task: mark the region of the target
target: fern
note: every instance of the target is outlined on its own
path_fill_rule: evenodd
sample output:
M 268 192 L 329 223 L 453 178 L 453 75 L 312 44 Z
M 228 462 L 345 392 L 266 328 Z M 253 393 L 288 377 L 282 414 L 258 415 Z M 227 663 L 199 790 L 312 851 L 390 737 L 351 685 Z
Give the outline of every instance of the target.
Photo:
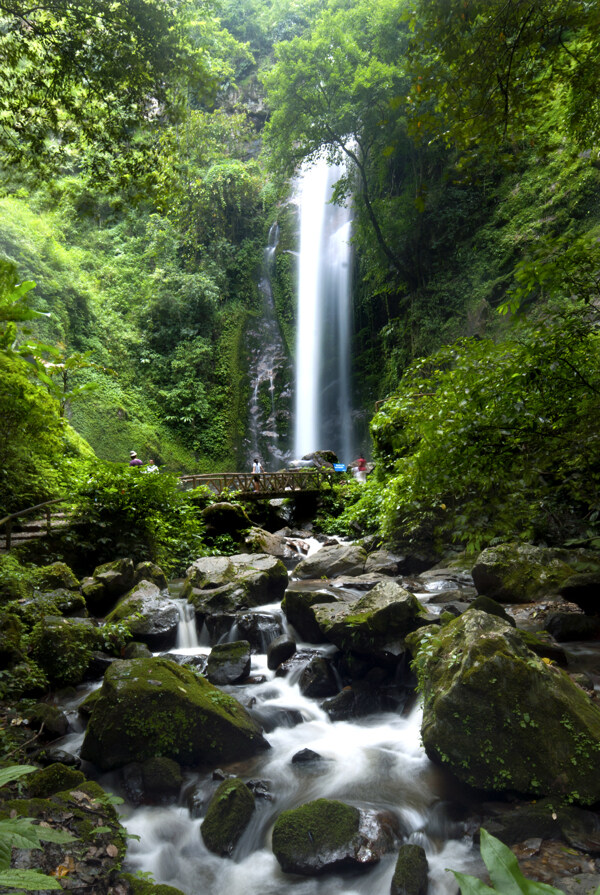
M 29 849 L 41 848 L 41 841 L 60 843 L 72 842 L 75 838 L 70 833 L 34 824 L 31 818 L 19 818 L 0 820 L 0 887 L 36 891 L 62 889 L 57 879 L 34 870 L 10 869 L 11 853 L 12 848 Z M 7 768 L 0 769 L 0 787 L 16 780 L 25 775 L 37 770 L 34 766 L 20 765 Z

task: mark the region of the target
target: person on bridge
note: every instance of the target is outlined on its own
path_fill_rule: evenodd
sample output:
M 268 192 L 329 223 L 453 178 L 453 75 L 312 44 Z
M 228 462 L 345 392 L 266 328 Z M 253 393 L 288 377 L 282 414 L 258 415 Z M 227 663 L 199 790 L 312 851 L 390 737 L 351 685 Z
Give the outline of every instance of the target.
M 253 477 L 253 487 L 255 492 L 258 492 L 260 489 L 260 475 L 265 472 L 264 468 L 260 462 L 258 458 L 254 458 L 252 469 Z
M 130 451 L 130 458 L 129 467 L 139 467 L 143 465 L 142 461 L 138 457 L 136 451 Z

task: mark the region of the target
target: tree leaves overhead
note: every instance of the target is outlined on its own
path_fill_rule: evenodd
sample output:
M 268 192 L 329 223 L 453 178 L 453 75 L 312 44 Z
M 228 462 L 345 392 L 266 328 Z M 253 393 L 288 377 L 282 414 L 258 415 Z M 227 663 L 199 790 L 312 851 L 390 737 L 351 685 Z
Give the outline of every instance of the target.
M 188 95 L 205 99 L 215 92 L 218 81 L 230 71 L 219 55 L 219 40 L 223 35 L 214 16 L 212 0 L 115 0 L 47 0 L 38 4 L 0 0 L 0 159 L 5 166 L 64 164 L 73 148 L 92 146 L 113 156 L 130 143 L 135 127 L 178 120 Z

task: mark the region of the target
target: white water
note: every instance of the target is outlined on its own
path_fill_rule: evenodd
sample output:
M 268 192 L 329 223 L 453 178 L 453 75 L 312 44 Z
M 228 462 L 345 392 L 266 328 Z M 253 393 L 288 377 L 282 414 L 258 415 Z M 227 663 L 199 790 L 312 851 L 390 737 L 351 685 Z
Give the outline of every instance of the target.
M 219 858 L 205 848 L 200 832 L 201 818 L 193 818 L 185 804 L 177 806 L 126 808 L 123 820 L 130 834 L 141 837 L 130 841 L 126 869 L 151 872 L 156 881 L 178 887 L 190 895 L 279 895 L 283 890 L 303 895 L 333 895 L 340 892 L 359 895 L 389 891 L 396 854 L 387 855 L 371 870 L 306 879 L 282 873 L 270 849 L 271 828 L 279 812 L 319 797 L 337 798 L 361 807 L 389 809 L 397 816 L 406 841 L 424 846 L 430 865 L 429 895 L 453 895 L 458 891 L 453 877 L 445 868 L 472 871 L 474 859 L 471 843 L 452 838 L 456 833 L 446 815 L 443 788 L 438 772 L 426 757 L 420 743 L 421 710 L 416 706 L 408 715 L 381 713 L 357 722 L 332 722 L 316 702 L 300 694 L 296 674 L 279 679 L 267 667 L 265 655 L 253 656 L 251 676 L 264 680 L 260 683 L 228 688 L 243 704 L 252 703 L 257 712 L 280 713 L 283 721 L 286 710 L 300 712 L 304 721 L 294 726 L 279 726 L 266 735 L 272 748 L 268 753 L 226 769 L 242 778 L 267 780 L 273 801 L 257 798 L 255 815 L 231 858 Z M 184 793 L 197 786 L 209 797 L 217 785 L 208 773 L 188 773 Z M 318 753 L 325 760 L 312 765 L 291 764 L 293 755 L 306 747 Z M 279 603 L 255 610 L 282 618 Z M 175 651 L 193 655 L 194 648 L 182 646 Z M 205 653 L 207 649 L 197 645 L 196 654 Z M 327 654 L 330 645 L 318 649 Z
M 314 450 L 327 449 L 335 451 L 341 461 L 350 462 L 353 457 L 350 386 L 351 278 L 351 208 L 330 204 L 333 187 L 342 172 L 342 168 L 331 166 L 323 157 L 302 171 L 299 195 L 300 219 L 300 250 L 299 254 L 294 455 L 298 458 Z

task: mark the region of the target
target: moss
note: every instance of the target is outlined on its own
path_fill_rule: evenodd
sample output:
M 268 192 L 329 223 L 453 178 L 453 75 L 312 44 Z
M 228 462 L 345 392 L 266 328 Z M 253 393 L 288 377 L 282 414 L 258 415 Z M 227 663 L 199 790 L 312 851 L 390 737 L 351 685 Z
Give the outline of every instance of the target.
M 49 591 L 61 588 L 76 590 L 79 586 L 79 581 L 73 572 L 67 564 L 63 562 L 55 562 L 55 563 L 37 568 L 33 574 L 33 581 L 36 588 Z
M 132 874 L 125 873 L 120 876 L 129 884 L 130 895 L 185 895 L 182 891 L 174 887 L 163 884 L 156 884 L 146 880 L 139 878 Z
M 0 668 L 6 668 L 23 658 L 21 650 L 21 645 L 22 625 L 18 617 L 13 614 L 4 612 L 0 614 Z
M 31 655 L 47 675 L 51 682 L 61 686 L 78 683 L 82 680 L 94 650 L 100 646 L 100 636 L 97 629 L 87 624 L 79 623 L 73 620 L 60 618 L 48 618 L 37 623 L 31 634 Z
M 323 852 L 333 852 L 348 845 L 356 834 L 359 827 L 360 814 L 357 808 L 336 800 L 319 799 L 284 812 L 277 818 L 273 830 L 273 851 L 284 871 L 316 858 Z
M 85 775 L 81 772 L 68 767 L 61 763 L 55 763 L 45 768 L 35 772 L 27 777 L 25 782 L 27 793 L 30 798 L 46 798 L 61 791 L 77 789 L 86 782 Z
M 414 844 L 406 844 L 401 847 L 397 860 L 391 886 L 391 895 L 425 895 L 427 888 L 428 862 L 423 848 Z
M 226 855 L 230 854 L 247 826 L 255 808 L 254 796 L 245 784 L 238 778 L 224 780 L 219 786 L 209 804 L 205 818 L 201 826 L 202 837 L 208 849 L 213 852 L 220 855 Z

